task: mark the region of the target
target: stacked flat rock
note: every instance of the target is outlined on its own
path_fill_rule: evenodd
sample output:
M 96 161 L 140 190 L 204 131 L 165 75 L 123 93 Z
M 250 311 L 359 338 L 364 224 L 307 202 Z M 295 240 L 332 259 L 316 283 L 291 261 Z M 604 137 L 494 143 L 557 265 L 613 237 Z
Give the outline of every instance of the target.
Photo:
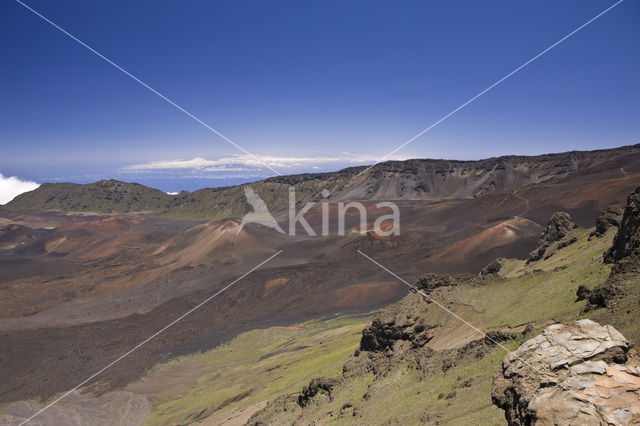
M 508 424 L 519 425 L 537 424 L 541 425 L 564 424 L 603 425 L 612 424 L 638 424 L 640 420 L 640 368 L 626 364 L 629 342 L 614 328 L 608 325 L 602 326 L 592 320 L 585 319 L 566 324 L 557 324 L 547 327 L 542 334 L 526 342 L 515 351 L 505 357 L 500 371 L 493 377 L 492 402 L 504 409 Z

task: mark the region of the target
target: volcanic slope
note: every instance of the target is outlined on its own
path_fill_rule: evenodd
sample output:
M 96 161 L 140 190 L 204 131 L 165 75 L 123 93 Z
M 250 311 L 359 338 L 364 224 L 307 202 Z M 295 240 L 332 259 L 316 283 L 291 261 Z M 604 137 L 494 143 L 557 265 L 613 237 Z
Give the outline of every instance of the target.
M 316 422 L 378 424 L 388 423 L 505 424 L 504 412 L 491 403 L 491 381 L 506 352 L 493 341 L 513 350 L 553 322 L 566 322 L 585 317 L 614 326 L 636 345 L 640 340 L 636 310 L 618 308 L 635 301 L 638 283 L 637 259 L 615 265 L 603 264 L 603 255 L 611 247 L 616 228 L 612 227 L 599 237 L 591 236 L 593 228 L 576 228 L 553 246 L 548 257 L 530 263 L 517 259 L 505 259 L 500 273 L 488 276 L 427 274 L 415 282 L 416 286 L 488 335 L 490 340 L 413 291 L 398 302 L 375 313 L 328 316 L 305 322 L 293 322 L 286 326 L 261 328 L 243 333 L 226 344 L 210 351 L 178 358 L 157 365 L 142 378 L 128 385 L 125 390 L 136 398 L 147 401 L 152 408 L 144 424 L 220 424 L 284 424 Z M 612 282 L 621 283 L 624 290 L 610 307 L 587 309 L 588 300 L 575 300 L 578 288 L 596 289 Z M 4 411 L 17 418 L 18 410 L 5 405 Z M 640 361 L 635 353 L 631 353 L 632 362 Z M 103 395 L 118 395 L 116 390 Z

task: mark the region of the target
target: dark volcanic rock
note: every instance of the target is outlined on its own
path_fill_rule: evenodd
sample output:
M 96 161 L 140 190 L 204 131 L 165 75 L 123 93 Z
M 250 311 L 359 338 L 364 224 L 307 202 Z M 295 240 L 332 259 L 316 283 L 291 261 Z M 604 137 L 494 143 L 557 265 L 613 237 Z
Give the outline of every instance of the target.
M 561 249 L 570 245 L 578 241 L 577 237 L 573 237 L 569 239 L 567 239 L 558 243 L 558 249 Z
M 363 330 L 360 345 L 360 350 L 365 351 L 374 352 L 379 351 L 392 350 L 396 342 L 401 341 L 410 341 L 413 347 L 422 347 L 434 337 L 432 331 L 434 327 L 426 324 L 419 318 L 409 317 L 405 314 L 398 313 L 397 315 L 380 315 L 375 318 L 370 325 Z
M 614 239 L 612 246 L 605 255 L 604 260 L 608 263 L 612 263 L 624 258 L 632 254 L 640 252 L 640 187 L 636 187 L 634 191 L 629 195 L 622 219 L 617 233 Z
M 341 380 L 337 378 L 327 378 L 321 377 L 312 379 L 309 385 L 305 386 L 302 391 L 298 398 L 298 403 L 301 407 L 305 407 L 317 394 L 322 392 L 327 394 L 330 398 L 331 391 Z
M 614 302 L 625 294 L 624 286 L 613 276 L 603 283 L 598 285 L 590 291 L 588 298 L 588 303 L 585 308 L 585 312 L 600 308 L 611 307 L 616 303 Z
M 587 287 L 583 285 L 580 285 L 577 290 L 576 295 L 577 297 L 575 302 L 585 300 L 590 297 L 591 291 L 588 287 Z
M 484 284 L 486 282 L 481 278 L 474 274 L 466 273 L 445 274 L 439 273 L 425 273 L 418 278 L 414 284 L 417 289 L 422 290 L 426 293 L 429 293 L 437 288 L 454 286 L 464 284 L 475 286 Z
M 422 295 L 415 294 L 387 307 L 375 316 L 371 324 L 363 330 L 360 345 L 360 351 L 377 352 L 384 352 L 393 351 L 401 342 L 408 343 L 413 347 L 422 347 L 434 337 L 437 324 L 430 324 L 425 317 L 427 302 Z
M 630 278 L 636 280 L 640 263 L 640 187 L 637 187 L 628 197 L 624 213 L 612 245 L 605 254 L 603 262 L 615 264 L 608 279 L 594 288 L 589 294 L 588 303 L 585 308 L 585 312 L 600 308 L 611 308 L 615 306 L 618 300 L 624 296 L 627 292 L 624 282 Z
M 590 239 L 594 237 L 600 237 L 604 235 L 611 226 L 620 227 L 620 220 L 622 216 L 622 209 L 615 207 L 608 207 L 603 211 L 597 219 L 595 229 L 590 235 Z
M 640 370 L 637 366 L 625 365 L 630 345 L 623 335 L 610 326 L 602 326 L 592 320 L 585 319 L 566 324 L 557 324 L 547 327 L 542 334 L 528 341 L 504 358 L 501 370 L 494 375 L 492 390 L 492 401 L 505 411 L 505 416 L 510 425 L 540 425 L 573 424 L 608 425 L 614 418 L 616 424 L 637 424 L 640 420 Z
M 494 260 L 487 265 L 481 270 L 480 275 L 490 275 L 497 274 L 501 269 L 503 265 L 503 263 L 505 259 L 503 258 L 499 258 Z
M 393 351 L 398 342 L 408 342 L 412 348 L 422 347 L 432 339 L 439 324 L 432 324 L 426 317 L 426 304 L 432 303 L 424 295 L 416 294 L 414 298 L 406 298 L 399 302 L 388 307 L 375 316 L 371 324 L 363 330 L 359 350 L 372 352 Z M 443 274 L 427 273 L 419 277 L 414 284 L 414 288 L 427 295 L 438 288 L 454 286 L 462 284 L 477 286 L 485 283 L 484 279 L 473 274 Z
M 446 274 L 427 273 L 420 276 L 414 284 L 415 287 L 428 293 L 433 290 L 437 288 L 442 287 L 452 286 L 456 285 L 457 281 L 456 277 Z
M 543 231 L 542 236 L 535 250 L 530 253 L 528 261 L 529 262 L 535 261 L 543 258 L 548 247 L 553 243 L 559 241 L 568 235 L 570 231 L 577 227 L 569 214 L 565 212 L 556 212 L 550 218 L 547 225 Z
M 569 214 L 565 212 L 556 212 L 551 217 L 545 229 L 543 230 L 542 239 L 547 242 L 553 242 L 558 241 L 566 236 L 573 229 L 577 227 Z

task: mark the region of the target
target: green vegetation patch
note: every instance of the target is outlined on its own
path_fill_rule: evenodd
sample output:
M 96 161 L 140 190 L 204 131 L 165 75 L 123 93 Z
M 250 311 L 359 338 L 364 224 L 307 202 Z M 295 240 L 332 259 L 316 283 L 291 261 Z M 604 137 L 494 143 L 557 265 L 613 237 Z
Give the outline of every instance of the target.
M 310 321 L 289 327 L 275 327 L 243 333 L 228 343 L 208 352 L 182 357 L 156 367 L 142 381 L 130 386 L 132 390 L 149 394 L 153 403 L 152 412 L 144 422 L 149 425 L 170 424 L 187 424 L 204 420 L 215 423 L 230 419 L 247 417 L 269 401 L 281 395 L 299 392 L 312 376 L 339 376 L 344 362 L 358 346 L 362 329 L 370 320 L 371 315 L 357 317 L 345 316 Z
M 513 327 L 532 322 L 542 322 L 551 320 L 560 321 L 572 320 L 579 316 L 586 302 L 575 302 L 577 289 L 581 284 L 591 288 L 604 282 L 610 274 L 611 266 L 602 263 L 602 254 L 610 246 L 616 229 L 610 230 L 605 236 L 588 241 L 589 230 L 582 229 L 574 231 L 578 241 L 557 251 L 549 258 L 526 265 L 524 261 L 511 261 L 505 279 L 498 279 L 490 285 L 457 291 L 460 302 L 474 305 L 475 318 L 469 319 L 489 327 L 496 327 L 506 325 Z

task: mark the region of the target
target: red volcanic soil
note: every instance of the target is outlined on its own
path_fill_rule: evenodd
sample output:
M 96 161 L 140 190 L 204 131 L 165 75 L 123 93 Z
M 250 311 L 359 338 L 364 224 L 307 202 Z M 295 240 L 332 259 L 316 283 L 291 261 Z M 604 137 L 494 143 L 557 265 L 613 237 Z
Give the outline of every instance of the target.
M 265 284 L 265 290 L 267 291 L 276 289 L 284 286 L 289 282 L 289 278 L 276 278 L 274 279 L 268 280 Z
M 92 220 L 76 221 L 62 226 L 56 229 L 61 232 L 66 232 L 76 230 L 82 230 L 104 235 L 112 235 L 124 233 L 132 229 L 140 223 L 140 219 L 132 215 L 121 216 L 117 215 L 118 216 L 97 217 Z
M 456 242 L 440 250 L 431 257 L 430 261 L 440 261 L 453 264 L 457 264 L 465 261 L 469 262 L 477 256 L 490 251 L 494 249 L 514 243 L 521 239 L 528 237 L 534 237 L 539 235 L 541 226 L 527 219 L 519 218 L 513 218 L 497 224 L 481 231 L 471 236 Z
M 392 298 L 395 295 L 403 291 L 402 285 L 394 282 L 382 282 L 376 283 L 353 284 L 340 289 L 335 292 L 335 305 L 344 308 L 351 308 L 365 306 L 370 306 Z
M 127 248 L 131 248 L 134 243 L 141 243 L 145 236 L 141 233 L 140 226 L 141 219 L 132 215 L 120 216 L 92 217 L 87 220 L 79 220 L 57 227 L 51 238 L 45 243 L 45 253 L 54 253 L 67 255 L 81 260 L 94 260 L 113 255 L 122 251 Z
M 145 257 L 141 259 L 123 259 L 123 264 L 119 265 L 111 276 L 94 286 L 86 295 L 92 297 L 120 291 L 136 286 L 143 286 L 177 271 L 187 271 L 197 266 L 208 265 L 226 266 L 235 264 L 249 256 L 265 253 L 274 254 L 271 249 L 262 245 L 244 230 L 240 230 L 236 220 L 221 220 L 198 225 L 170 239 L 159 246 L 144 246 Z M 135 243 L 141 241 L 141 236 L 130 235 L 115 239 L 111 239 L 96 245 L 96 249 L 86 253 L 87 258 L 101 257 L 108 253 L 115 253 L 123 247 L 135 247 Z
M 580 226 L 588 227 L 593 226 L 595 220 L 601 210 L 609 205 L 621 205 L 631 190 L 640 184 L 640 174 L 631 174 L 634 165 L 624 167 L 627 174 L 626 176 L 618 169 L 599 174 L 577 173 L 560 182 L 551 182 L 533 186 L 517 193 L 527 201 L 531 207 L 523 216 L 544 224 L 555 211 L 568 211 Z
M 384 240 L 386 239 L 390 239 L 393 235 L 381 235 L 377 233 L 373 222 L 370 222 L 365 224 L 364 232 L 373 236 L 373 238 Z M 387 233 L 393 229 L 394 225 L 394 221 L 390 220 L 385 220 L 380 223 L 379 228 L 382 233 Z M 357 225 L 350 230 L 351 232 L 360 233 L 362 228 L 361 225 Z M 397 232 L 395 233 L 400 233 L 400 224 L 395 224 L 397 228 Z
M 144 235 L 124 235 L 126 236 L 117 237 L 98 243 L 83 253 L 77 256 L 78 259 L 87 260 L 94 260 L 113 255 L 118 253 L 125 249 L 130 247 L 137 243 L 142 243 L 145 237 Z
M 0 318 L 34 314 L 76 298 L 90 297 L 145 284 L 167 274 L 171 270 L 153 271 L 155 263 L 149 260 L 150 251 L 166 240 L 173 234 L 188 226 L 193 226 L 193 222 L 179 222 L 156 218 L 150 215 L 70 215 L 30 212 L 18 214 L 8 212 L 11 221 L 40 225 L 45 228 L 32 228 L 16 223 L 0 229 L 0 276 Z
M 209 262 L 215 259 L 225 262 L 232 262 L 236 252 L 246 253 L 260 250 L 260 243 L 245 231 L 240 229 L 238 222 L 234 220 L 222 220 L 209 222 L 192 228 L 186 232 L 176 236 L 156 250 L 154 254 L 158 256 L 162 263 L 173 264 L 177 267 L 188 265 L 194 265 L 205 262 Z
M 365 202 L 361 202 L 365 210 L 364 221 L 373 223 L 378 217 L 392 214 L 392 210 L 388 207 L 376 207 L 377 203 Z M 322 204 L 318 204 L 311 208 L 304 217 L 311 227 L 318 231 L 318 228 L 322 226 L 323 214 L 324 214 Z M 350 228 L 360 225 L 361 216 L 360 212 L 357 208 L 351 207 L 344 211 L 345 224 L 345 228 Z M 337 228 L 339 207 L 337 203 L 327 203 L 329 223 L 332 228 L 332 232 L 336 232 Z M 344 202 L 345 207 L 349 202 Z
M 628 188 L 631 181 L 635 185 L 640 184 L 640 176 L 635 176 L 630 178 L 622 178 L 601 182 L 568 194 L 564 201 L 563 205 L 569 209 L 579 209 L 589 204 L 595 199 L 600 207 L 619 202 L 620 198 L 625 196 L 629 192 Z

